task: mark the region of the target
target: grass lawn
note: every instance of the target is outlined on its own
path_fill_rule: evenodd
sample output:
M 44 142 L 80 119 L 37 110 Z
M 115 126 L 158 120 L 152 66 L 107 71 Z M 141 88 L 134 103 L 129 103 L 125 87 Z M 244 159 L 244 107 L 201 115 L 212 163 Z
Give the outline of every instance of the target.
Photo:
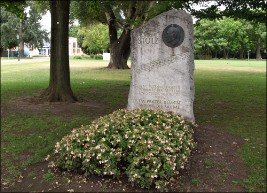
M 216 127 L 241 137 L 246 140 L 239 153 L 246 163 L 249 175 L 242 183 L 246 187 L 247 191 L 265 191 L 266 187 L 266 65 L 266 61 L 244 60 L 196 60 L 195 77 L 195 83 L 196 93 L 194 107 L 195 118 L 198 125 L 206 125 Z M 60 140 L 63 136 L 69 133 L 72 128 L 77 127 L 83 124 L 88 124 L 94 119 L 83 112 L 75 114 L 71 118 L 59 115 L 41 114 L 35 114 L 31 112 L 4 112 L 1 121 L 1 161 L 2 167 L 8 171 L 5 175 L 1 175 L 1 183 L 12 184 L 20 176 L 22 171 L 27 166 L 42 161 L 47 154 L 51 153 L 55 143 Z M 117 108 L 123 103 L 125 107 L 127 103 L 127 97 L 120 92 L 121 88 L 129 87 L 130 83 L 130 70 L 111 70 L 105 69 L 107 62 L 99 60 L 80 60 L 70 59 L 71 77 L 71 82 L 74 93 L 80 96 L 87 97 L 100 103 L 108 107 L 107 113 Z M 4 106 L 12 103 L 17 97 L 37 95 L 48 86 L 49 76 L 49 60 L 28 60 L 19 62 L 1 62 L 1 105 Z

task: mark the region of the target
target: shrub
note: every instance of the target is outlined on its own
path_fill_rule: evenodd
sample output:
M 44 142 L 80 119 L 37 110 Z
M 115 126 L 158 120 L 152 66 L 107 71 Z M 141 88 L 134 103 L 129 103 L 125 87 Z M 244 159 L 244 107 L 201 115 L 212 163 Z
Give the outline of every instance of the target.
M 82 56 L 74 56 L 73 59 L 82 59 Z
M 96 56 L 95 54 L 95 59 L 103 59 L 103 55 L 101 54 L 97 54 Z
M 90 56 L 88 55 L 82 55 L 82 58 L 85 59 L 90 59 Z
M 77 129 L 73 129 L 70 135 L 63 137 L 61 141 L 56 143 L 55 148 L 55 154 L 53 158 L 54 161 L 50 162 L 53 167 L 57 167 L 71 171 L 75 171 L 81 169 L 86 174 L 111 175 L 118 178 L 124 171 L 131 183 L 148 188 L 156 184 L 156 188 L 162 190 L 168 183 L 168 179 L 172 176 L 179 173 L 178 170 L 185 167 L 184 166 L 194 145 L 193 138 L 193 124 L 184 120 L 182 117 L 174 115 L 172 112 L 168 112 L 148 110 L 136 110 L 130 111 L 122 109 L 98 119 L 90 124 Z

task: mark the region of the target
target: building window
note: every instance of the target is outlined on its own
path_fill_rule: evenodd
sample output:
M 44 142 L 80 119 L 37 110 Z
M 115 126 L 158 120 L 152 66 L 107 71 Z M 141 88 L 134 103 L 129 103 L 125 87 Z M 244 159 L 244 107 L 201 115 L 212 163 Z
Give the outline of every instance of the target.
M 76 42 L 73 42 L 73 48 L 76 48 Z

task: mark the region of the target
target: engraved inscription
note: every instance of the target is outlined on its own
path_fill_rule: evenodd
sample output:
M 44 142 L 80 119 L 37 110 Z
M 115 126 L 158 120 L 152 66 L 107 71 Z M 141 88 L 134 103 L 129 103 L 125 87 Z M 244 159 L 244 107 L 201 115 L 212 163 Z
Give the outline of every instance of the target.
M 136 101 L 140 108 L 144 108 L 157 109 L 165 109 L 172 110 L 179 109 L 180 107 L 180 101 L 176 100 L 177 101 L 169 100 L 159 100 L 155 99 L 157 100 L 150 99 L 144 100 L 145 99 L 140 99 Z
M 179 59 L 182 60 L 186 60 L 188 57 L 188 53 L 182 53 L 184 54 L 179 54 L 175 56 L 170 57 L 157 60 L 152 61 L 149 63 L 145 63 L 144 65 L 144 63 L 139 66 L 137 66 L 135 70 L 139 73 L 145 71 L 150 71 L 156 68 L 160 68 L 164 66 L 167 66 L 171 64 Z
M 142 94 L 150 96 L 156 96 L 160 94 L 163 95 L 173 96 L 177 96 L 180 92 L 180 86 L 167 86 L 153 85 L 150 84 L 146 85 L 136 85 L 134 86 L 138 94 L 142 95 Z
M 158 37 L 151 37 L 153 36 L 149 37 L 144 37 L 140 36 L 142 37 L 138 37 L 138 44 L 144 45 L 142 44 L 158 44 Z
M 180 86 L 166 86 L 149 84 L 147 85 L 136 85 L 134 86 L 138 96 L 148 96 L 149 99 L 136 99 L 136 104 L 141 108 L 164 109 L 174 110 L 180 108 L 180 102 L 181 101 L 177 100 L 166 99 L 166 96 L 171 97 L 169 96 L 177 98 L 179 96 L 180 92 Z

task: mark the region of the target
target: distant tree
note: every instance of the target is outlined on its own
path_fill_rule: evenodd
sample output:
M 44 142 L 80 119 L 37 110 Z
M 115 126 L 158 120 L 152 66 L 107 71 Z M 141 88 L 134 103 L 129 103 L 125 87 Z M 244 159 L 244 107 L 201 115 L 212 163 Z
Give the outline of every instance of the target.
M 1 0 L 0 2 L 0 6 L 2 9 L 3 7 L 5 11 L 15 14 L 17 17 L 23 19 L 25 17 L 24 10 L 24 5 L 26 4 L 26 0 L 15 1 L 5 0 Z
M 255 46 L 256 58 L 257 59 L 262 59 L 261 52 L 262 49 L 265 48 L 265 53 L 266 51 L 266 25 L 262 23 L 258 23 L 255 22 L 251 23 L 252 27 L 251 29 L 250 27 L 250 37 L 252 40 Z
M 12 48 L 16 47 L 19 42 L 20 48 L 20 57 L 23 57 L 24 49 L 24 43 L 28 43 L 32 48 L 38 48 L 42 47 L 44 41 L 48 41 L 48 33 L 46 30 L 42 30 L 40 22 L 41 16 L 33 6 L 31 2 L 27 2 L 27 4 L 23 4 L 24 13 L 24 17 L 20 18 L 13 13 L 7 11 L 1 7 L 1 48 Z M 17 35 L 19 35 L 19 40 L 17 40 Z M 26 13 L 26 8 L 28 9 L 28 13 Z
M 69 32 L 69 37 L 73 37 L 77 38 L 78 36 L 78 32 L 80 28 L 80 26 L 78 25 L 72 24 L 74 25 L 70 25 Z
M 252 50 L 254 49 L 254 45 L 252 41 L 251 36 L 249 35 L 251 30 L 253 27 L 249 21 L 243 19 L 239 19 L 238 22 L 236 22 L 237 31 L 236 36 L 236 40 L 238 41 L 239 53 L 239 57 L 240 59 L 244 59 L 246 51 L 251 49 Z
M 106 25 L 100 24 L 93 24 L 88 27 L 84 27 L 79 30 L 78 35 L 79 38 L 82 39 L 82 44 L 81 46 L 84 53 L 89 54 L 94 54 L 101 53 L 105 50 L 109 50 L 109 44 L 108 29 Z
M 49 41 L 49 37 L 48 39 L 49 33 L 45 30 L 41 29 L 42 27 L 40 21 L 42 19 L 42 15 L 33 4 L 32 2 L 28 2 L 28 5 L 29 11 L 27 15 L 27 19 L 25 20 L 23 25 L 24 27 L 24 31 L 23 36 L 22 38 L 24 42 L 29 44 L 32 48 L 39 48 L 43 47 L 44 40 L 45 41 Z
M 211 1 L 203 0 L 192 0 L 190 5 L 206 5 L 208 6 L 204 9 L 196 9 L 195 10 L 193 6 L 188 6 L 188 11 L 193 15 L 198 18 L 205 19 L 218 19 L 224 17 L 222 16 L 238 19 L 244 19 L 248 21 L 263 23 L 266 23 L 266 16 L 267 10 L 266 1 L 264 0 L 215 0 Z M 214 3 L 209 6 L 207 4 L 209 3 Z M 222 6 L 225 9 L 221 9 Z
M 212 53 L 215 49 L 220 52 L 225 43 L 225 41 L 222 37 L 218 36 L 218 29 L 219 31 L 218 25 L 218 21 L 212 21 L 204 19 L 202 20 L 201 20 L 195 25 L 194 30 L 194 38 L 195 54 L 198 56 L 203 57 L 200 59 L 207 59 L 211 57 Z
M 16 47 L 18 44 L 17 36 L 18 34 L 18 28 L 19 28 L 18 24 L 20 21 L 20 19 L 13 13 L 5 11 L 6 10 L 2 7 L 0 8 L 1 12 L 0 14 L 1 24 L 1 48 L 4 49 L 10 49 Z
M 211 56 L 212 54 L 217 58 L 217 53 L 222 52 L 224 58 L 228 58 L 230 54 L 236 57 L 239 52 L 239 58 L 243 59 L 246 51 L 250 50 L 256 53 L 256 58 L 259 59 L 261 58 L 261 51 L 266 50 L 266 29 L 264 24 L 260 23 L 251 22 L 243 19 L 236 19 L 224 17 L 222 19 L 210 20 L 205 19 L 198 21 L 195 25 L 194 33 L 195 43 L 195 51 L 197 55 L 207 55 Z

